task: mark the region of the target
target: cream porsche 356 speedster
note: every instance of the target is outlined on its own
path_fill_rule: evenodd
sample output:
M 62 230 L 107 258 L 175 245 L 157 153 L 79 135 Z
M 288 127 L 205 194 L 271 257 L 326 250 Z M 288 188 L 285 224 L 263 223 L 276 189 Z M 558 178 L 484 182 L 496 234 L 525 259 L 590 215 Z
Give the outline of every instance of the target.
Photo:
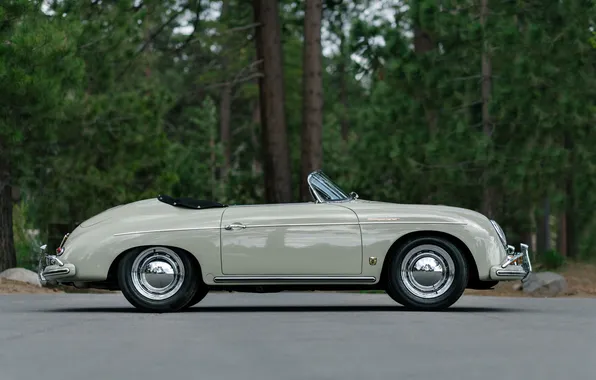
M 179 311 L 197 304 L 212 290 L 260 292 L 331 290 L 383 290 L 396 302 L 410 309 L 431 311 L 448 308 L 460 298 L 466 288 L 489 289 L 500 281 L 525 280 L 532 270 L 527 245 L 521 243 L 519 251 L 507 244 L 506 236 L 498 223 L 475 211 L 453 207 L 434 205 L 400 204 L 362 200 L 353 192 L 348 194 L 319 170 L 307 176 L 313 201 L 309 202 L 278 204 L 232 205 L 186 198 L 175 199 L 166 195 L 114 207 L 86 220 L 65 236 L 55 253 L 49 254 L 43 245 L 39 263 L 39 275 L 42 282 L 76 286 L 120 290 L 132 306 L 147 312 Z

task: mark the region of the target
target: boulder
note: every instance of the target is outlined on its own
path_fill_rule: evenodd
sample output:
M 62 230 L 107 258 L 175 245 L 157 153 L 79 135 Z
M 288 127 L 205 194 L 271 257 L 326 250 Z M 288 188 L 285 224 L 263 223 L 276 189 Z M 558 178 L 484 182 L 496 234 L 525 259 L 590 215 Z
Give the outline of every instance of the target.
M 19 281 L 42 287 L 37 273 L 33 271 L 23 268 L 10 268 L 0 273 L 0 278 L 3 278 L 15 281 Z
M 541 296 L 552 297 L 564 294 L 567 292 L 568 287 L 566 279 L 562 276 L 556 273 L 550 272 L 539 272 L 537 273 L 531 273 L 523 285 L 523 292 L 529 295 L 536 296 Z

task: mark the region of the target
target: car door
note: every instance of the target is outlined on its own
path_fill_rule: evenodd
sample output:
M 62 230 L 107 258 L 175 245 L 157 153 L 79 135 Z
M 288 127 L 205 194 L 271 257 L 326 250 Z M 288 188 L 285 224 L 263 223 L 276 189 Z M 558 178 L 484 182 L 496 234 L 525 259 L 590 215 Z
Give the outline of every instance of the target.
M 353 211 L 338 205 L 321 203 L 295 203 L 286 204 L 231 206 L 226 209 L 222 217 L 221 228 L 221 249 L 222 269 L 223 275 L 353 275 L 362 273 L 362 248 L 360 227 L 356 216 Z

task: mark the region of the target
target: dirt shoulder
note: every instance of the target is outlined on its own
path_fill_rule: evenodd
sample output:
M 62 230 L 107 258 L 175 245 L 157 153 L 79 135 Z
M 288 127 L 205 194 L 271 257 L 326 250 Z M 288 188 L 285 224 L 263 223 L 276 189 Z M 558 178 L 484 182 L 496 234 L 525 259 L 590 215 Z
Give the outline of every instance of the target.
M 77 289 L 73 287 L 60 286 L 51 288 L 47 287 L 42 287 L 23 282 L 0 278 L 0 294 L 45 294 L 68 293 L 110 293 L 110 291 L 95 289 Z
M 29 294 L 52 293 L 62 293 L 61 290 L 42 287 L 36 286 L 28 283 L 0 278 L 0 294 Z

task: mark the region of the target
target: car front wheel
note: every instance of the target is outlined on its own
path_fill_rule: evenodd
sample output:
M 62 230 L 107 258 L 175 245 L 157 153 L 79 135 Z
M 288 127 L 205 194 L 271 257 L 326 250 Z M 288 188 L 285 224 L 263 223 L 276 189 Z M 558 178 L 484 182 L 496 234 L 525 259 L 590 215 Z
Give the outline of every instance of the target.
M 183 309 L 187 309 L 192 307 L 200 302 L 205 298 L 209 291 L 209 288 L 205 285 L 198 287 L 197 291 L 194 296 L 189 302 L 188 304 L 183 307 Z
M 120 262 L 118 270 L 118 280 L 124 296 L 135 307 L 146 312 L 170 312 L 180 310 L 193 299 L 199 287 L 199 279 L 198 270 L 186 253 L 164 247 L 151 247 L 143 250 L 134 250 L 126 254 Z
M 462 253 L 456 246 L 446 239 L 435 237 L 420 237 L 409 241 L 400 247 L 392 256 L 389 268 L 387 288 L 388 295 L 397 302 L 409 309 L 430 311 L 446 309 L 459 299 L 467 286 L 468 278 L 468 268 L 466 260 Z

